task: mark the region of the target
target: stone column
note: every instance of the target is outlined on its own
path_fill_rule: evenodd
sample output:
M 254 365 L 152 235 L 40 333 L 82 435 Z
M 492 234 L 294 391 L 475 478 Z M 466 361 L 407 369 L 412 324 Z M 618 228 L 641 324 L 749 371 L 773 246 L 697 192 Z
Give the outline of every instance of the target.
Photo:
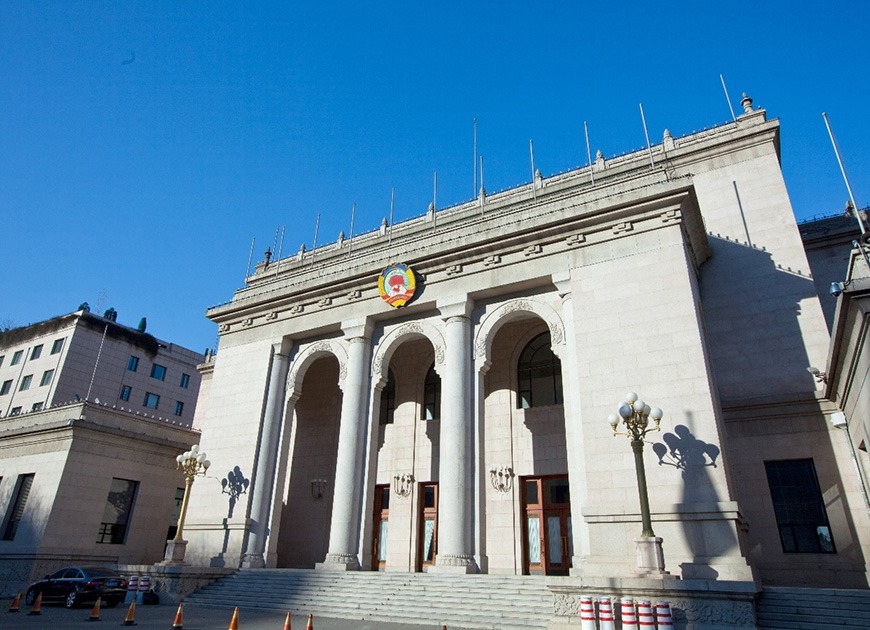
M 464 296 L 460 302 L 438 303 L 438 307 L 445 319 L 446 365 L 442 386 L 439 481 L 438 534 L 436 565 L 432 570 L 441 572 L 475 573 L 478 569 L 473 557 L 472 539 L 473 523 L 472 496 L 474 486 L 473 471 L 472 416 L 473 412 L 471 391 L 472 379 L 471 361 L 472 353 L 470 311 L 470 303 Z
M 318 563 L 316 568 L 326 570 L 355 570 L 360 568 L 359 556 L 360 509 L 363 490 L 365 446 L 366 442 L 367 404 L 370 376 L 371 340 L 371 323 L 363 321 L 342 324 L 348 346 L 347 373 L 344 380 L 333 502 L 328 553 L 323 563 Z
M 265 568 L 265 552 L 268 536 L 276 467 L 280 437 L 282 427 L 287 375 L 289 363 L 288 355 L 281 344 L 275 344 L 273 348 L 266 404 L 264 409 L 259 447 L 251 493 L 251 520 L 245 550 L 242 556 L 242 567 L 247 568 Z

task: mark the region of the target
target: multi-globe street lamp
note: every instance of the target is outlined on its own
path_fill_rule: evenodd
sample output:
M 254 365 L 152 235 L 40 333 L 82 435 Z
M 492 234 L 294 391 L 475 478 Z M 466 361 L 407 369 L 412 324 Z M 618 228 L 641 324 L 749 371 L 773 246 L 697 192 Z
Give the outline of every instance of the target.
M 630 438 L 634 455 L 642 522 L 641 538 L 636 539 L 637 547 L 638 575 L 647 576 L 660 576 L 666 574 L 661 543 L 662 539 L 655 536 L 652 527 L 643 455 L 644 436 L 653 431 L 659 431 L 663 413 L 660 408 L 652 408 L 642 400 L 633 392 L 629 392 L 615 414 L 609 414 L 608 421 L 615 435 L 624 435 Z M 621 420 L 626 431 L 617 431 Z M 655 424 L 650 427 L 650 420 Z
M 189 451 L 180 454 L 176 457 L 177 469 L 182 471 L 185 478 L 185 488 L 176 533 L 173 539 L 167 542 L 167 547 L 164 560 L 164 564 L 182 564 L 184 558 L 187 541 L 183 540 L 183 529 L 187 511 L 190 493 L 196 475 L 204 475 L 211 464 L 204 451 L 201 451 L 198 444 L 194 444 Z

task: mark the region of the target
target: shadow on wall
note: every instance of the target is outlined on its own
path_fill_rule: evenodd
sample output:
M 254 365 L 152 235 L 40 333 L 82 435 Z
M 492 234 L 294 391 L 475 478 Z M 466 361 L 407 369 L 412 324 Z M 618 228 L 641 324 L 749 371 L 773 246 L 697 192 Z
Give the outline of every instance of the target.
M 681 507 L 685 510 L 684 514 L 701 511 L 709 513 L 715 511 L 720 498 L 709 474 L 709 469 L 718 467 L 718 461 L 721 451 L 717 445 L 698 439 L 686 425 L 675 425 L 674 433 L 664 433 L 661 441 L 651 445 L 660 466 L 670 466 L 679 471 L 683 481 L 682 488 Z M 715 518 L 707 520 L 683 520 L 684 535 L 693 557 L 692 562 L 680 564 L 683 578 L 717 579 L 719 573 L 709 565 L 715 558 L 727 555 L 738 546 L 737 536 L 730 521 Z M 687 412 L 687 419 L 691 424 L 692 414 Z
M 228 495 L 228 509 L 227 518 L 223 519 L 224 537 L 221 551 L 215 556 L 211 558 L 209 566 L 222 568 L 226 566 L 225 556 L 227 552 L 228 548 L 230 532 L 228 526 L 228 520 L 232 518 L 234 510 L 240 496 L 246 493 L 251 481 L 244 476 L 239 466 L 236 466 L 228 472 L 226 477 L 220 480 L 222 489 L 222 493 Z

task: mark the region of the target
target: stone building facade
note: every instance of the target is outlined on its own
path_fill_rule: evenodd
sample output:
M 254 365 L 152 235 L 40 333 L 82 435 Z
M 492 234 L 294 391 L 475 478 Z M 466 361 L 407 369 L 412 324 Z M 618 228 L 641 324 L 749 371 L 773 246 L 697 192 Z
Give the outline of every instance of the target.
M 205 484 L 194 488 L 186 529 L 188 561 L 202 565 L 583 576 L 584 583 L 637 573 L 635 542 L 641 529 L 634 458 L 626 437 L 614 436 L 607 419 L 630 390 L 664 411 L 661 433 L 650 434 L 644 456 L 655 533 L 662 538 L 667 572 L 688 579 L 866 587 L 868 520 L 846 443 L 828 419 L 836 410 L 806 367 L 825 364 L 830 337 L 779 165 L 779 124 L 744 98 L 744 112 L 736 121 L 654 146 L 591 165 L 478 199 L 277 262 L 265 259 L 231 301 L 207 312 L 220 328 L 219 354 L 204 370 L 203 397 L 195 421 L 214 468 L 239 471 L 251 484 L 230 503 Z M 382 300 L 377 277 L 394 263 L 408 265 L 415 275 L 414 296 L 399 309 Z

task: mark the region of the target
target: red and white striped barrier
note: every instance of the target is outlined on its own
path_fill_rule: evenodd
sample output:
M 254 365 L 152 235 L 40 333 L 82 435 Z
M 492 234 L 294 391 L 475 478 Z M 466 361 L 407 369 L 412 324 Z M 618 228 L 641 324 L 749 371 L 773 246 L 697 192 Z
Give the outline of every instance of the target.
M 129 577 L 127 591 L 124 602 L 126 604 L 130 603 L 136 599 L 138 588 L 139 577 L 135 575 Z
M 637 630 L 638 626 L 638 621 L 634 603 L 634 600 L 630 597 L 625 597 L 621 599 L 621 626 L 623 630 Z
M 136 597 L 136 601 L 137 605 L 143 605 L 143 598 L 144 594 L 148 592 L 151 588 L 151 580 L 150 576 L 141 576 L 139 580 L 138 591 Z
M 596 630 L 596 622 L 593 601 L 591 597 L 581 597 L 580 602 L 580 608 L 581 630 Z
M 601 597 L 599 600 L 599 630 L 615 630 L 615 623 L 612 605 L 610 597 Z
M 658 625 L 657 626 L 658 630 L 673 630 L 674 626 L 671 613 L 671 608 L 669 602 L 658 602 L 656 605 L 656 616 Z
M 637 606 L 638 624 L 639 630 L 655 630 L 655 623 L 651 604 L 649 600 L 639 600 Z

